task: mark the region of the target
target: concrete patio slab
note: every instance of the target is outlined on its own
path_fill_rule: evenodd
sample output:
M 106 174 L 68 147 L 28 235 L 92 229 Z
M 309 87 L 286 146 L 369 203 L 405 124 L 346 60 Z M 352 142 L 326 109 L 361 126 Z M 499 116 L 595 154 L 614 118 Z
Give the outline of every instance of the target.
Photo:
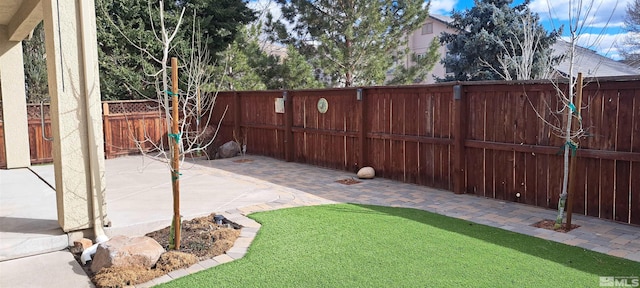
M 28 168 L 9 170 L 0 170 L 0 261 L 60 250 L 68 247 L 68 238 L 58 224 L 55 191 Z M 43 175 L 49 175 L 46 168 L 39 167 L 35 169 L 44 171 Z M 49 166 L 52 173 L 54 170 Z
M 72 254 L 67 251 L 59 251 L 8 261 L 0 262 L 0 287 L 24 288 L 41 287 L 72 287 L 77 288 L 90 287 L 94 286 L 81 267 L 74 258 Z

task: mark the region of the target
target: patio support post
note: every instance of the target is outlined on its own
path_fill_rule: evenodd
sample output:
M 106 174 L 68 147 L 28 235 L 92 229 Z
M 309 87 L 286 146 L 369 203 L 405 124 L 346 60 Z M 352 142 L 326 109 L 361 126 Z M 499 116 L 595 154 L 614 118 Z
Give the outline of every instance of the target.
M 106 215 L 104 197 L 105 188 L 104 173 L 104 148 L 100 88 L 99 83 L 95 9 L 94 0 L 43 0 L 43 13 L 46 42 L 46 48 L 49 91 L 51 99 L 51 118 L 53 139 L 53 153 L 58 215 L 58 222 L 65 232 L 80 230 L 96 226 Z
M 453 185 L 455 194 L 464 194 L 466 189 L 465 184 L 465 151 L 466 121 L 466 100 L 463 91 L 463 86 L 458 84 L 453 87 L 454 112 L 453 135 L 454 139 L 453 156 Z
M 2 101 L 2 108 L 6 164 L 8 169 L 15 168 L 30 167 L 30 157 L 28 127 L 24 71 L 22 41 L 11 41 L 5 28 L 0 28 L 0 94 Z

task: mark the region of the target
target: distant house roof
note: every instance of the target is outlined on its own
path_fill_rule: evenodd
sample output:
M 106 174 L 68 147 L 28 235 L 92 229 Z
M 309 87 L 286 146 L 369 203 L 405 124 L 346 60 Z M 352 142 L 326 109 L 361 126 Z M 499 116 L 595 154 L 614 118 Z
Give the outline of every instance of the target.
M 640 70 L 623 63 L 598 54 L 594 51 L 580 46 L 576 46 L 576 55 L 574 63 L 574 73 L 581 72 L 586 76 L 591 77 L 613 76 L 640 75 Z M 566 55 L 570 48 L 570 43 L 559 38 L 553 46 L 553 55 L 556 56 Z M 559 72 L 568 76 L 570 63 L 567 56 L 562 61 L 554 67 Z
M 447 16 L 435 14 L 430 14 L 429 16 L 435 20 L 436 20 L 445 24 L 448 25 L 453 22 L 453 18 Z
M 574 66 L 574 72 L 582 72 L 586 76 L 590 77 L 613 76 L 640 75 L 640 69 L 635 68 L 624 63 L 616 61 L 607 57 L 598 54 L 594 51 L 580 46 L 576 46 L 576 56 Z M 569 43 L 561 39 L 558 39 L 552 48 L 553 48 L 553 56 L 559 56 L 564 54 L 568 51 L 570 47 Z M 569 59 L 565 58 L 559 64 L 555 66 L 555 70 L 563 74 L 568 75 L 569 69 Z M 453 18 L 446 16 L 435 14 L 429 14 L 431 18 L 444 23 L 449 24 L 453 22 Z

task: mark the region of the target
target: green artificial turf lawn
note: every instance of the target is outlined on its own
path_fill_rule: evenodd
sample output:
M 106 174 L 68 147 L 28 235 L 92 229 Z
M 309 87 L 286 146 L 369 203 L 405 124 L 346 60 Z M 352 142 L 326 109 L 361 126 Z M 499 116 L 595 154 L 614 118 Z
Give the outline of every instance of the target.
M 293 208 L 252 214 L 250 217 L 261 223 L 262 227 L 244 258 L 165 283 L 159 287 L 599 287 L 599 276 L 640 276 L 640 263 L 504 230 L 414 209 L 348 204 L 338 204 Z

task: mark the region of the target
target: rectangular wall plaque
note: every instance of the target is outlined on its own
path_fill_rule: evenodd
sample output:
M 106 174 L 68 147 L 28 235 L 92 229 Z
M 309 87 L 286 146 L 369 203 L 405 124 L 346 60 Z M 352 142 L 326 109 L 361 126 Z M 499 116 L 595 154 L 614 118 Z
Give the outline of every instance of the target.
M 275 98 L 275 112 L 278 113 L 285 113 L 285 109 L 284 98 Z

